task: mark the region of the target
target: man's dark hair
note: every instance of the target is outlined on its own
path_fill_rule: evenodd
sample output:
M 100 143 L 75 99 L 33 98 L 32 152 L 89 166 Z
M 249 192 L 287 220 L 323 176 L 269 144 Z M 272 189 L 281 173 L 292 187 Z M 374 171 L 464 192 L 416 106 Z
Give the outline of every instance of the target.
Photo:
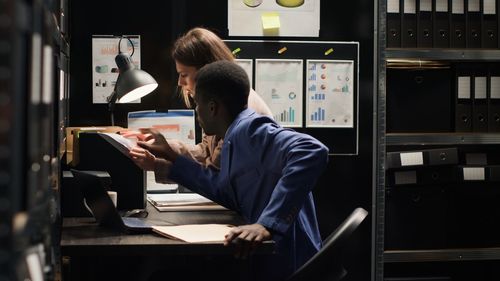
M 195 80 L 196 82 L 195 94 L 200 96 L 203 101 L 207 101 L 211 99 L 221 102 L 226 108 L 231 115 L 231 117 L 235 117 L 243 110 L 247 108 L 248 98 L 250 87 L 248 77 L 245 71 L 239 66 L 236 63 L 228 61 L 217 61 L 204 66 L 197 72 Z

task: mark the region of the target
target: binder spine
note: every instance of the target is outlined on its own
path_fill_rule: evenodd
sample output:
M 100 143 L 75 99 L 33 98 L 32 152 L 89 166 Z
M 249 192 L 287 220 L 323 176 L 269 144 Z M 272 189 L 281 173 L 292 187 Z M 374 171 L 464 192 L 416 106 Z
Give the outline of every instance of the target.
M 498 43 L 498 18 L 497 5 L 496 0 L 482 0 L 483 5 L 482 12 L 483 17 L 482 20 L 482 41 L 481 43 L 483 48 L 498 48 L 499 44 Z
M 467 29 L 466 46 L 468 48 L 481 48 L 481 0 L 467 0 L 467 6 L 466 4 L 467 9 L 466 16 L 466 31 Z
M 418 0 L 418 7 L 417 30 L 417 47 L 427 48 L 431 48 L 433 45 L 433 38 L 432 15 L 432 0 Z
M 465 48 L 466 44 L 465 45 L 466 32 L 465 27 L 466 29 L 465 22 L 465 9 L 464 0 L 450 0 L 449 4 L 450 4 L 451 8 L 450 25 L 450 44 L 451 48 Z
M 433 47 L 440 48 L 450 48 L 450 16 L 449 9 L 448 0 L 433 0 L 433 17 L 432 21 L 433 25 Z
M 400 0 L 387 0 L 387 29 L 386 33 L 387 45 L 388 48 L 401 48 L 401 8 L 400 10 L 401 5 Z
M 470 74 L 459 69 L 457 72 L 455 83 L 455 132 L 472 132 L 472 124 L 471 117 L 472 113 L 471 94 L 471 78 Z
M 415 48 L 417 45 L 417 39 L 416 41 L 417 33 L 416 10 L 416 0 L 403 0 L 402 23 L 401 42 L 402 48 Z

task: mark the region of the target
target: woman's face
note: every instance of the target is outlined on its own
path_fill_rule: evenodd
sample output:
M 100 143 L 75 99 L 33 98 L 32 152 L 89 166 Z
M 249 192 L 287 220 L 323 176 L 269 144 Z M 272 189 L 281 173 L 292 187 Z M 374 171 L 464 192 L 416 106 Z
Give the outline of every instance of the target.
M 177 61 L 175 62 L 176 66 L 176 69 L 179 76 L 178 77 L 178 86 L 182 87 L 183 91 L 184 94 L 188 94 L 192 97 L 194 93 L 195 87 L 195 78 L 197 71 L 196 67 L 183 65 L 183 64 Z

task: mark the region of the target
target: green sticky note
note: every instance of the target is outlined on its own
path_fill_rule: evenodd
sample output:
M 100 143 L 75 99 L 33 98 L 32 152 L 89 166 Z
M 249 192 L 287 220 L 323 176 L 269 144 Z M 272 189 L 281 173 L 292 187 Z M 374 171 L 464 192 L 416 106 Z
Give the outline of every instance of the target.
M 262 24 L 264 31 L 269 31 L 273 30 L 274 31 L 278 31 L 280 27 L 280 21 L 279 14 L 276 12 L 265 12 L 264 14 L 263 12 L 261 16 L 262 20 Z

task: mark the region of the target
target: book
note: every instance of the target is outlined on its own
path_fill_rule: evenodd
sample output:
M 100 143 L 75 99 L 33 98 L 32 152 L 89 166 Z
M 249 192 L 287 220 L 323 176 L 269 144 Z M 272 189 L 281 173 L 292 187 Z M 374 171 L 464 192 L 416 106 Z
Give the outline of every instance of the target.
M 190 243 L 195 243 L 224 242 L 225 236 L 230 231 L 233 226 L 229 225 L 221 224 L 191 224 L 189 225 L 163 226 L 153 226 L 152 228 L 154 232 L 164 236 L 168 238 Z

